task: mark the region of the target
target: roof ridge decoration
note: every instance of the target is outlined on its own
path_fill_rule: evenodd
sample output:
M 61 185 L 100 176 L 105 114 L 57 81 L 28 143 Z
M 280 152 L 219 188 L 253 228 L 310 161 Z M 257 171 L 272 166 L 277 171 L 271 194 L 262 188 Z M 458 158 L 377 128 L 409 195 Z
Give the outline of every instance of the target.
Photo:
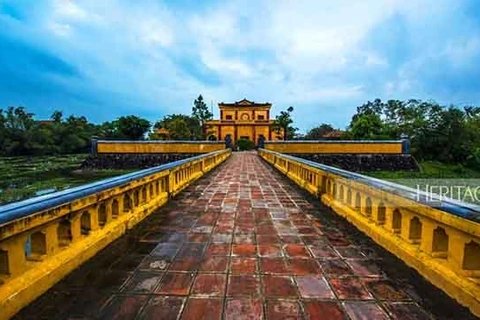
M 258 103 L 258 102 L 251 101 L 245 98 L 242 98 L 244 99 L 238 101 L 232 102 L 221 102 L 220 101 L 219 106 L 261 106 L 271 106 L 271 103 L 269 102 L 262 102 Z
M 252 101 L 247 100 L 249 99 L 244 98 L 242 100 L 235 102 L 235 104 L 244 105 L 249 105 L 256 104 Z

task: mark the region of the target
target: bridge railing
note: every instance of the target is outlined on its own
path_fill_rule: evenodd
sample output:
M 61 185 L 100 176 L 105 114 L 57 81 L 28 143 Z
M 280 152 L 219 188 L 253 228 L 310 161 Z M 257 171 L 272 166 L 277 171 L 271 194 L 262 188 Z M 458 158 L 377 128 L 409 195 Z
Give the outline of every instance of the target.
M 402 140 L 319 140 L 315 141 L 311 140 L 270 141 L 264 141 L 264 149 L 281 153 L 296 154 L 408 154 L 409 150 L 409 139 L 404 139 Z
M 115 140 L 102 140 L 92 139 L 91 146 L 91 153 L 95 155 L 100 154 L 147 154 L 170 153 L 182 153 L 199 154 L 212 152 L 226 149 L 226 141 L 165 141 L 161 140 L 143 141 Z
M 320 198 L 322 202 L 344 217 L 372 239 L 407 263 L 435 285 L 464 305 L 469 307 L 475 315 L 480 315 L 480 206 L 457 201 L 441 199 L 431 202 L 431 195 L 408 187 L 354 173 L 261 148 L 258 154 L 300 186 Z
M 167 202 L 168 198 L 177 194 L 192 182 L 224 161 L 231 153 L 231 149 L 226 149 L 107 179 L 0 207 L 0 319 L 7 318 L 45 291 L 56 282 L 118 237 L 141 220 Z

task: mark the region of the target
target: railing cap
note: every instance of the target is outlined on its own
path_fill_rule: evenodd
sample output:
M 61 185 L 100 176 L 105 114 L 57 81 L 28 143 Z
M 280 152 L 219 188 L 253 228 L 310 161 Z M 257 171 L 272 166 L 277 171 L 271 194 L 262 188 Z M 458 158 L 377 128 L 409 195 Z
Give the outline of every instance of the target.
M 361 183 L 372 186 L 381 190 L 401 196 L 408 199 L 463 218 L 480 223 L 480 206 L 477 205 L 455 200 L 444 200 L 438 201 L 438 205 L 433 205 L 425 200 L 431 196 L 424 192 L 402 185 L 352 172 L 296 157 L 265 149 L 258 149 L 264 152 L 279 155 L 282 157 L 296 161 L 312 167 L 320 169 L 328 173 L 331 173 Z
M 225 144 L 225 141 L 221 140 L 217 141 L 208 141 L 204 140 L 200 141 L 182 140 L 108 140 L 102 139 L 104 140 L 97 140 L 97 143 L 108 143 L 129 144 L 133 143 L 142 144 L 180 144 L 178 143 L 187 144 Z
M 1 206 L 0 207 L 0 226 L 20 218 L 26 217 L 31 214 L 54 208 L 72 201 L 128 183 L 162 171 L 171 169 L 186 164 L 186 163 L 229 151 L 229 149 L 225 149 L 180 160 L 154 167 L 141 170 L 119 176 L 106 179 L 52 193 Z
M 272 144 L 296 144 L 294 143 L 301 144 L 324 144 L 322 143 L 331 144 L 336 144 L 340 143 L 345 144 L 381 144 L 379 143 L 388 144 L 401 144 L 403 140 L 294 140 L 280 141 L 266 140 L 265 143 Z

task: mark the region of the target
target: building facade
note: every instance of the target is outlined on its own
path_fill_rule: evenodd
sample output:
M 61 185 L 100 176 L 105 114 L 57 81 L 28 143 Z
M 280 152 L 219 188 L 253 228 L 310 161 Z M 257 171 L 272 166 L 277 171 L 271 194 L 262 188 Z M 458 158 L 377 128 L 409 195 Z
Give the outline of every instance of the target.
M 271 103 L 257 103 L 245 99 L 232 103 L 219 103 L 220 115 L 220 119 L 205 122 L 205 129 L 209 140 L 224 140 L 229 136 L 234 144 L 241 138 L 252 140 L 257 147 L 258 141 L 263 137 L 264 140 L 281 140 L 284 134 L 280 131 L 274 130 L 273 125 L 274 121 L 270 117 Z

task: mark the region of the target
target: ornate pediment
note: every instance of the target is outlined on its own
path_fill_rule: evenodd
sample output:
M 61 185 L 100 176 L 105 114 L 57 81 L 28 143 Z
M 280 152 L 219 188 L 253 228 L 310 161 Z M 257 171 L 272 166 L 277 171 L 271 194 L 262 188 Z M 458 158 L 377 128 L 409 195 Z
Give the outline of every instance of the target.
M 271 107 L 271 103 L 265 102 L 267 103 L 256 103 L 253 101 L 247 100 L 245 97 L 243 100 L 237 101 L 233 103 L 226 103 L 222 102 L 218 104 L 220 108 L 225 107 L 234 107 L 232 108 L 239 107 L 260 107 L 269 108 Z
M 235 104 L 240 105 L 252 105 L 255 103 L 251 101 L 250 101 L 245 98 L 239 101 L 235 102 Z

